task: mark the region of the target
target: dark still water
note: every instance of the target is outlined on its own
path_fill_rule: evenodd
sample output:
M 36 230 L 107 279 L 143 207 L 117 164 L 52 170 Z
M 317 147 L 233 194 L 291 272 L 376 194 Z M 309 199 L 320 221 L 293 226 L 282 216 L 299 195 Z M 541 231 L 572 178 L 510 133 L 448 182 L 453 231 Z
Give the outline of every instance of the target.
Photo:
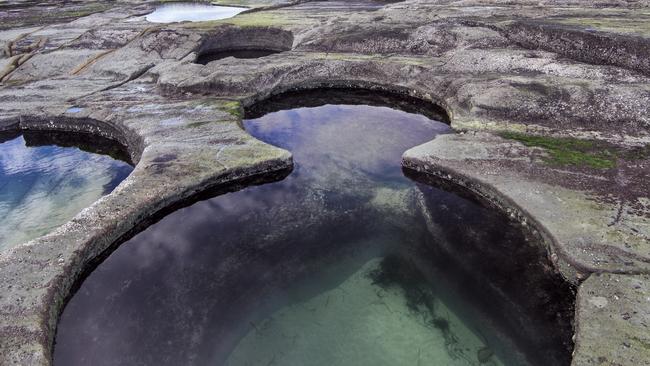
M 56 365 L 513 365 L 566 365 L 570 363 L 574 291 L 551 268 L 543 251 L 526 237 L 521 229 L 496 212 L 470 200 L 422 183 L 427 179 L 407 172 L 415 181 L 405 176 L 399 164 L 404 150 L 451 131 L 447 125 L 424 116 L 380 106 L 387 102 L 378 96 L 371 101 L 353 93 L 337 97 L 327 94 L 301 93 L 270 100 L 249 113 L 244 127 L 259 139 L 293 152 L 295 168 L 286 178 L 202 201 L 174 212 L 121 245 L 85 281 L 65 309 L 59 324 L 54 355 Z M 419 110 L 398 101 L 390 104 L 412 112 Z
M 80 211 L 114 189 L 132 170 L 132 166 L 120 159 L 128 160 L 127 156 L 117 144 L 109 140 L 84 134 L 73 133 L 25 131 L 0 132 L 0 251 L 43 235 L 73 218 Z
M 260 58 L 264 57 L 281 52 L 281 51 L 270 50 L 266 49 L 243 49 L 241 50 L 234 50 L 220 51 L 203 54 L 197 58 L 196 63 L 205 65 L 210 62 L 223 59 L 228 57 L 232 57 L 240 59 L 245 59 Z

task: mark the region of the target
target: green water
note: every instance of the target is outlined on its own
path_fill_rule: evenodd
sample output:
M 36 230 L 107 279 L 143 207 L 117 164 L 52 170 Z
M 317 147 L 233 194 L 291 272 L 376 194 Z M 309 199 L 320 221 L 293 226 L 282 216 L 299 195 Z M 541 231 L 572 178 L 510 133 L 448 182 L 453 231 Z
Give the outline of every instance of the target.
M 299 365 L 303 364 L 316 365 L 475 365 L 479 363 L 479 354 L 490 352 L 485 343 L 470 329 L 440 299 L 432 299 L 433 312 L 423 304 L 415 308 L 408 306 L 403 289 L 398 286 L 382 287 L 373 282 L 372 274 L 381 268 L 381 257 L 369 261 L 337 287 L 322 293 L 308 300 L 285 307 L 258 323 L 251 325 L 251 329 L 238 344 L 226 361 L 226 365 Z M 497 356 L 493 355 L 484 359 L 483 365 L 502 365 Z M 443 326 L 436 327 L 435 321 L 442 322 Z

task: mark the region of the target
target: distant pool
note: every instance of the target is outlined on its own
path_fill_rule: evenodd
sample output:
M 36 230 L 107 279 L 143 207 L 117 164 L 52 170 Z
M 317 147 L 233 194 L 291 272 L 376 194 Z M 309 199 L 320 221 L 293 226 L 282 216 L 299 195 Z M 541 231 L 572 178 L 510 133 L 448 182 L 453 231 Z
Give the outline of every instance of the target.
M 155 23 L 167 23 L 187 21 L 197 22 L 204 21 L 224 19 L 232 17 L 248 9 L 241 7 L 218 6 L 201 3 L 169 3 L 157 7 L 155 11 L 146 16 L 147 21 Z
M 132 167 L 128 163 L 104 154 L 111 154 L 115 157 L 128 160 L 127 156 L 121 156 L 111 141 L 86 135 L 51 132 L 0 133 L 0 216 L 2 220 L 0 224 L 0 250 L 19 244 L 43 235 L 71 219 L 80 211 L 111 191 L 131 173 Z M 86 151 L 73 146 L 76 139 L 94 147 L 94 152 Z

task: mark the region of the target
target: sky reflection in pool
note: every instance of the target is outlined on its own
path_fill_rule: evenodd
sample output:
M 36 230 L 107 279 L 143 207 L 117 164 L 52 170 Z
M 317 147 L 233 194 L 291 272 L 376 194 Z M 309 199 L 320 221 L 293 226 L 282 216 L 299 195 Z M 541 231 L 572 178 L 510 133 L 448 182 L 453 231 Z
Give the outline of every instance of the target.
M 29 132 L 22 135 L 0 137 L 0 216 L 2 220 L 0 227 L 0 250 L 4 249 L 43 235 L 74 217 L 77 213 L 94 202 L 103 195 L 111 192 L 133 170 L 129 164 L 106 155 L 96 154 L 71 147 L 56 146 L 50 137 L 57 135 L 54 131 L 48 137 L 49 132 Z M 83 136 L 86 141 L 100 140 Z
M 420 115 L 379 106 L 337 104 L 277 111 L 244 122 L 247 130 L 257 138 L 292 151 L 296 165 L 290 175 L 280 181 L 247 188 L 193 204 L 171 214 L 121 245 L 88 277 L 66 307 L 59 323 L 54 358 L 56 365 L 164 364 L 169 365 L 480 365 L 564 365 L 570 358 L 572 290 L 550 270 L 542 248 L 530 244 L 519 228 L 497 213 L 463 197 L 407 179 L 399 166 L 402 152 L 450 130 L 448 126 Z
M 147 21 L 155 23 L 167 23 L 187 21 L 194 22 L 216 20 L 230 18 L 248 9 L 241 7 L 219 6 L 202 3 L 171 3 L 161 5 L 153 12 L 145 17 Z

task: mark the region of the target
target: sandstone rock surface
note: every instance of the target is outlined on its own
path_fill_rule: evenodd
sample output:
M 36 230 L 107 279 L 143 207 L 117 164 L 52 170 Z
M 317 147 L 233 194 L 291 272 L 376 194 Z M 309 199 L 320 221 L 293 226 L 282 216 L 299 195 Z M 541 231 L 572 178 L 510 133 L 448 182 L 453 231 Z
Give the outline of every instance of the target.
M 650 168 L 650 5 L 647 1 L 513 0 L 410 0 L 402 2 L 329 2 L 239 0 L 239 4 L 253 9 L 230 19 L 195 23 L 151 24 L 143 18 L 154 6 L 141 1 L 73 2 L 13 0 L 0 4 L 0 129 L 38 129 L 86 131 L 114 139 L 126 146 L 137 164 L 133 173 L 117 189 L 50 234 L 0 253 L 0 364 L 49 365 L 58 315 L 75 282 L 113 245 L 160 214 L 204 190 L 255 179 L 261 175 L 291 167 L 291 154 L 256 140 L 240 128 L 242 107 L 283 91 L 319 87 L 368 88 L 413 96 L 443 107 L 453 128 L 466 134 L 445 136 L 406 152 L 403 164 L 465 187 L 531 226 L 565 278 L 580 285 L 574 365 L 648 365 L 648 289 L 650 269 L 650 194 L 647 185 Z M 258 60 L 226 58 L 203 65 L 194 63 L 200 53 L 215 46 L 226 35 L 233 48 L 252 46 L 246 40 L 255 39 L 255 47 L 291 49 Z

